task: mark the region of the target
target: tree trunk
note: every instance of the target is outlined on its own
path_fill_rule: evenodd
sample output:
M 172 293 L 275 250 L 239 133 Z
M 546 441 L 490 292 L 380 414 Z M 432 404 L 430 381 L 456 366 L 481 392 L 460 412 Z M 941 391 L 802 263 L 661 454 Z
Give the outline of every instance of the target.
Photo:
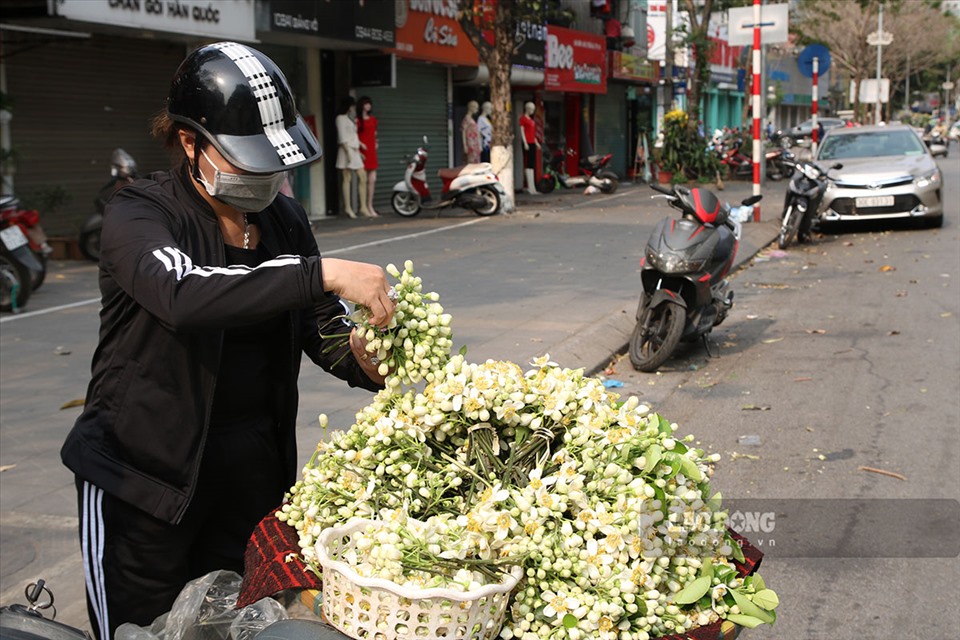
M 498 2 L 497 9 L 495 46 L 481 56 L 490 72 L 490 81 L 489 85 L 493 111 L 491 115 L 492 132 L 491 151 L 491 162 L 497 175 L 507 194 L 504 211 L 509 212 L 514 209 L 513 158 L 512 88 L 510 82 L 512 43 L 512 37 L 506 38 L 501 30 L 502 14 L 508 2 Z M 505 40 L 507 46 L 501 46 Z
M 493 18 L 492 25 L 484 20 L 476 20 L 478 5 L 474 0 L 460 0 L 461 15 L 460 22 L 479 54 L 480 62 L 486 66 L 489 72 L 490 100 L 493 106 L 491 117 L 492 132 L 491 149 L 491 164 L 507 195 L 503 203 L 503 212 L 511 212 L 514 208 L 512 94 L 510 79 L 514 41 L 516 0 L 498 0 Z M 493 27 L 493 46 L 483 38 L 482 29 Z
M 854 76 L 852 103 L 856 121 L 859 122 L 863 122 L 863 119 L 861 111 L 861 106 L 859 98 L 861 78 L 858 71 Z

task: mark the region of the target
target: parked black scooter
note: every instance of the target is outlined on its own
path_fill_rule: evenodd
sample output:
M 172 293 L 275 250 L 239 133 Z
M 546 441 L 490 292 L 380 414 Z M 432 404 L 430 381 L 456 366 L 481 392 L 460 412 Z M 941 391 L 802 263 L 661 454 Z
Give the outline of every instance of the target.
M 649 238 L 641 264 L 641 279 L 643 288 L 637 312 L 637 323 L 629 343 L 629 356 L 634 367 L 640 371 L 653 372 L 668 359 L 681 340 L 690 341 L 703 337 L 705 346 L 707 333 L 724 320 L 733 303 L 733 294 L 725 277 L 733 264 L 741 232 L 740 224 L 730 218 L 729 208 L 721 203 L 713 193 L 705 189 L 676 186 L 672 189 L 651 185 L 653 189 L 666 195 L 670 205 L 682 212 L 681 219 L 665 218 L 658 223 Z M 761 200 L 761 194 L 744 199 L 742 204 L 747 207 Z
M 85 257 L 94 261 L 99 261 L 100 253 L 100 238 L 103 222 L 103 215 L 107 203 L 116 191 L 137 179 L 137 165 L 134 159 L 120 147 L 113 151 L 111 159 L 111 178 L 100 190 L 94 202 L 97 212 L 90 217 L 83 226 L 79 238 L 79 248 Z
M 786 192 L 780 232 L 778 238 L 779 249 L 786 249 L 796 236 L 798 243 L 808 242 L 813 219 L 817 214 L 829 181 L 829 170 L 843 168 L 841 163 L 834 164 L 825 172 L 817 165 L 810 162 L 802 162 L 784 161 L 784 165 L 794 167 L 794 174 Z

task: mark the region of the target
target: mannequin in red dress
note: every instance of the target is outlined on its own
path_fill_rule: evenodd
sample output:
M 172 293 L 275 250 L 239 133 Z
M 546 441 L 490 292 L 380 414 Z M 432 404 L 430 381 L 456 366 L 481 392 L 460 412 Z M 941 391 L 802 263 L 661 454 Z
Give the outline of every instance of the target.
M 378 120 L 372 113 L 372 100 L 366 96 L 362 96 L 357 103 L 357 129 L 360 142 L 360 152 L 363 158 L 363 170 L 366 174 L 367 181 L 366 198 L 367 196 L 366 209 L 370 217 L 378 217 L 379 215 L 374 208 L 373 203 L 378 163 L 378 145 L 377 132 Z
M 535 172 L 537 153 L 540 149 L 540 144 L 536 134 L 536 124 L 533 118 L 536 108 L 534 102 L 526 102 L 524 106 L 524 112 L 519 119 L 519 123 L 521 130 L 521 139 L 524 151 L 524 173 L 527 192 L 533 194 L 537 193 L 535 185 Z

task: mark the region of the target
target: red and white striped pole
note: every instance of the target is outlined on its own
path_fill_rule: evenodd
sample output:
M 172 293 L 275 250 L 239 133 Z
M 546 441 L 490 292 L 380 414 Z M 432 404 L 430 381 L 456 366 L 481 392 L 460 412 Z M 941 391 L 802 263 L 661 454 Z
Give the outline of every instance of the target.
M 813 57 L 812 62 L 812 125 L 812 153 L 814 158 L 816 157 L 819 139 L 818 120 L 818 87 L 819 65 L 818 57 Z
M 761 93 L 761 0 L 753 0 L 753 19 L 752 84 L 753 139 L 753 195 L 760 195 L 761 150 Z M 760 222 L 760 206 L 758 202 L 754 207 L 753 221 Z

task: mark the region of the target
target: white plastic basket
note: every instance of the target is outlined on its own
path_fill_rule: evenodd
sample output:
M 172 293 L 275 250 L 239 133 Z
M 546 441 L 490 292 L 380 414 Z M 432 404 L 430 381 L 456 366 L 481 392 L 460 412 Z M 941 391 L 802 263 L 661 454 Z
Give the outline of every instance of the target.
M 406 587 L 384 579 L 362 577 L 339 558 L 356 544 L 350 535 L 380 522 L 366 519 L 354 519 L 342 526 L 327 529 L 321 533 L 316 544 L 317 557 L 322 567 L 323 597 L 321 608 L 326 620 L 345 634 L 360 640 L 430 640 L 434 639 L 467 640 L 491 640 L 499 635 L 510 595 L 523 573 L 522 568 L 516 566 L 500 583 L 465 592 L 442 588 L 420 589 Z

